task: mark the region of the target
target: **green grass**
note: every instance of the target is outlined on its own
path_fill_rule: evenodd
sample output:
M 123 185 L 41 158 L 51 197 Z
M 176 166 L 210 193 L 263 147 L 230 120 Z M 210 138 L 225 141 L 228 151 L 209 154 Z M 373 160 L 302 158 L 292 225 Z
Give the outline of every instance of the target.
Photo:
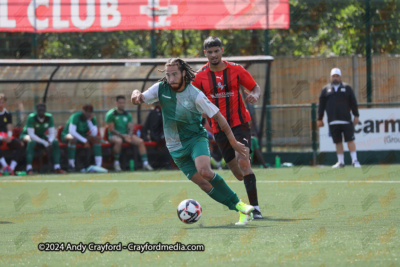
M 258 195 L 264 219 L 252 222 L 244 227 L 237 227 L 233 224 L 238 220 L 238 214 L 215 202 L 177 171 L 145 172 L 102 174 L 74 174 L 62 176 L 47 175 L 16 178 L 7 176 L 0 179 L 0 219 L 1 223 L 0 266 L 24 265 L 29 266 L 180 266 L 252 266 L 278 265 L 322 266 L 357 265 L 382 266 L 399 265 L 400 253 L 399 229 L 400 217 L 400 166 L 370 166 L 362 169 L 345 168 L 340 169 L 300 167 L 272 170 L 256 169 Z M 205 244 L 205 252 L 113 252 L 104 253 L 94 252 L 39 252 L 36 245 L 41 242 L 102 243 L 161 243 Z M 186 225 L 180 222 L 175 212 L 179 201 L 190 197 L 201 203 L 204 213 L 198 224 Z M 240 198 L 247 200 L 244 185 L 235 180 L 229 171 L 220 172 Z M 34 182 L 21 183 L 11 180 L 26 179 Z M 164 180 L 173 182 L 149 182 L 153 180 Z M 83 180 L 101 181 L 88 183 Z

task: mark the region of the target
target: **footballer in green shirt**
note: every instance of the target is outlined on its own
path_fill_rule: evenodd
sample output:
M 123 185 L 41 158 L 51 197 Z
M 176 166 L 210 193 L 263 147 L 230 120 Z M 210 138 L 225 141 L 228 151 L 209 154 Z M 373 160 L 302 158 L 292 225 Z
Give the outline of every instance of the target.
M 121 171 L 120 163 L 119 161 L 121 150 L 122 143 L 124 142 L 139 146 L 139 153 L 141 157 L 143 164 L 143 168 L 150 171 L 153 170 L 148 161 L 147 152 L 143 139 L 138 136 L 133 134 L 133 122 L 131 114 L 125 111 L 126 99 L 124 95 L 118 95 L 116 98 L 116 107 L 108 111 L 106 115 L 106 121 L 108 128 L 108 137 L 109 141 L 113 144 L 114 162 L 114 171 Z
M 93 147 L 95 158 L 95 164 L 101 168 L 102 162 L 101 140 L 98 134 L 97 120 L 94 115 L 93 110 L 93 106 L 90 104 L 86 104 L 82 107 L 82 111 L 79 111 L 71 115 L 67 122 L 65 127 L 61 135 L 62 142 L 68 142 L 68 158 L 69 168 L 71 171 L 75 171 L 75 163 L 76 145 L 78 142 L 83 144 L 85 148 L 89 148 Z
M 60 164 L 60 152 L 58 140 L 55 137 L 55 133 L 54 122 L 52 114 L 46 112 L 46 104 L 37 104 L 36 108 L 36 112 L 29 114 L 26 124 L 22 132 L 21 131 L 20 139 L 27 143 L 26 150 L 26 165 L 27 174 L 33 174 L 33 169 L 32 164 L 34 156 L 36 146 L 40 145 L 51 151 L 53 159 L 54 168 L 54 172 L 62 174 L 67 172 L 61 169 Z
M 152 103 L 159 101 L 162 111 L 164 133 L 167 147 L 172 157 L 179 168 L 185 175 L 190 180 L 196 184 L 214 200 L 226 206 L 232 210 L 238 211 L 240 215 L 239 221 L 235 225 L 244 225 L 253 219 L 253 213 L 254 207 L 246 204 L 240 201 L 236 193 L 229 187 L 221 176 L 213 172 L 210 165 L 210 154 L 207 133 L 201 122 L 203 113 L 217 121 L 220 127 L 226 135 L 233 148 L 239 153 L 245 156 L 245 146 L 236 140 L 226 120 L 215 105 L 210 102 L 202 92 L 191 84 L 194 77 L 194 71 L 186 62 L 179 58 L 173 58 L 168 60 L 165 66 L 165 70 L 166 76 L 143 93 L 138 90 L 132 92 L 131 100 L 133 104 Z

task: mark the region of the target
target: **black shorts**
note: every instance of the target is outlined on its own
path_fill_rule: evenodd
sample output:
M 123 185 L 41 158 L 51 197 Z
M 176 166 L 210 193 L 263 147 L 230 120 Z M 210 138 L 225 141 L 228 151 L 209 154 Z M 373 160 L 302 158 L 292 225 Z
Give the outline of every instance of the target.
M 329 125 L 329 130 L 334 143 L 341 143 L 343 139 L 342 138 L 342 134 L 344 137 L 345 142 L 347 142 L 355 140 L 354 131 L 354 127 L 352 123 L 348 123 L 350 124 L 339 124 Z
M 216 142 L 222 153 L 222 155 L 226 163 L 227 163 L 234 159 L 235 157 L 235 151 L 230 144 L 228 139 L 223 131 L 220 132 L 215 134 L 214 133 L 214 137 Z M 251 150 L 251 132 L 250 128 L 249 123 L 245 123 L 240 125 L 239 125 L 232 128 L 232 131 L 237 141 L 242 143 Z

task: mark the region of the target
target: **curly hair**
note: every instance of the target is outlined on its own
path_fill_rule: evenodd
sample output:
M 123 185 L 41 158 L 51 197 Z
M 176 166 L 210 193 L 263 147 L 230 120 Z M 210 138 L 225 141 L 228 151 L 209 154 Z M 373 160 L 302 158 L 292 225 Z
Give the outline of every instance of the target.
M 184 78 L 186 84 L 189 84 L 195 77 L 195 72 L 190 66 L 190 65 L 183 60 L 179 58 L 171 58 L 166 62 L 165 66 L 172 66 L 177 65 L 179 70 L 182 72 L 185 70 L 186 72 L 186 74 Z M 168 83 L 166 76 L 159 80 L 161 83 L 166 84 Z M 166 71 L 166 67 L 164 70 L 159 70 L 160 72 L 164 72 Z

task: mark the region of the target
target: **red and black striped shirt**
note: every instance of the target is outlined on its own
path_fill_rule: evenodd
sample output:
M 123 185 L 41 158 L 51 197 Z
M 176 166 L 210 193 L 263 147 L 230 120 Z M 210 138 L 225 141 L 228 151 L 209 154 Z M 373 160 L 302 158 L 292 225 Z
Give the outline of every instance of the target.
M 226 119 L 231 128 L 247 122 L 251 120 L 250 115 L 243 102 L 240 92 L 240 85 L 244 86 L 246 89 L 251 91 L 255 87 L 256 83 L 250 73 L 240 65 L 232 62 L 222 61 L 226 63 L 226 67 L 223 71 L 215 72 L 211 71 L 209 67 L 209 62 L 205 65 L 196 73 L 196 77 L 192 84 L 203 92 L 207 96 L 209 100 L 219 108 L 221 113 Z M 213 132 L 216 133 L 221 131 L 220 127 L 215 119 L 211 118 Z

